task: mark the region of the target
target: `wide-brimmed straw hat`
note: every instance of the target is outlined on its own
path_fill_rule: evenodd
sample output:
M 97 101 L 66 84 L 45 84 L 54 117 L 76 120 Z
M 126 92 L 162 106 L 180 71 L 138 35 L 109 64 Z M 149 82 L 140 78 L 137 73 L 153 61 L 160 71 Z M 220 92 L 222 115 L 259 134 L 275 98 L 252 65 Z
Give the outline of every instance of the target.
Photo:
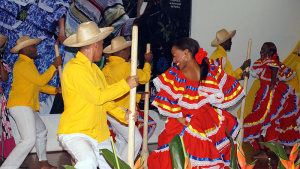
M 2 35 L 0 32 L 0 52 L 4 50 L 6 46 L 7 42 L 7 38 L 9 37 Z
M 223 29 L 219 30 L 216 34 L 216 38 L 211 42 L 211 46 L 215 47 L 224 42 L 230 38 L 231 38 L 235 35 L 236 31 L 237 30 L 233 30 L 229 32 L 225 29 Z
M 39 38 L 32 39 L 28 36 L 24 36 L 20 38 L 17 41 L 17 45 L 10 50 L 11 53 L 19 53 L 20 50 L 26 47 L 34 44 L 36 45 L 40 43 L 41 41 L 41 39 Z
M 109 54 L 117 52 L 122 50 L 126 48 L 131 46 L 132 45 L 132 41 L 126 41 L 124 37 L 120 36 L 121 37 L 117 37 L 113 39 L 112 38 L 111 45 L 107 46 L 103 51 L 103 53 L 105 53 Z
M 296 54 L 299 54 L 300 52 L 300 46 L 298 46 L 298 50 L 292 53 Z
M 91 22 L 86 22 L 79 25 L 77 29 L 77 33 L 72 35 L 65 40 L 63 44 L 70 47 L 81 47 L 93 44 L 102 40 L 112 33 L 111 32 L 115 29 L 112 27 L 98 28 L 97 24 L 95 22 L 89 21 Z

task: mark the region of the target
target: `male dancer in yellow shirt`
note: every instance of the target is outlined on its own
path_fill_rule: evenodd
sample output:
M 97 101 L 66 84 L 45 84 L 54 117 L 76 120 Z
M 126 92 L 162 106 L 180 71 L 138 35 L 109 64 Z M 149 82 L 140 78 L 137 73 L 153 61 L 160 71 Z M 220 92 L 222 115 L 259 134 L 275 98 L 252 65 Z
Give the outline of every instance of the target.
M 211 54 L 210 59 L 220 59 L 223 57 L 225 57 L 226 59 L 226 63 L 224 71 L 229 75 L 234 77 L 238 80 L 240 80 L 244 78 L 244 76 L 248 76 L 249 78 L 249 72 L 242 72 L 249 66 L 250 66 L 251 61 L 250 59 L 245 61 L 241 67 L 234 71 L 231 64 L 227 58 L 227 53 L 226 51 L 230 51 L 231 50 L 232 42 L 232 37 L 235 35 L 236 31 L 236 30 L 231 31 L 229 32 L 225 29 L 220 29 L 216 34 L 216 38 L 211 42 L 211 46 L 216 47 L 218 48 Z
M 57 67 L 63 63 L 60 56 L 54 59 L 54 63 L 41 76 L 39 73 L 33 61 L 38 56 L 36 47 L 42 40 L 38 38 L 32 39 L 28 36 L 23 36 L 17 40 L 17 45 L 11 49 L 10 53 L 19 53 L 19 60 L 15 62 L 13 70 L 13 83 L 11 84 L 12 88 L 9 94 L 9 97 L 7 105 L 11 115 L 14 119 L 21 137 L 19 144 L 15 147 L 1 167 L 1 168 L 19 168 L 28 154 L 35 145 L 41 168 L 42 169 L 54 169 L 57 168 L 52 166 L 47 162 L 46 151 L 47 128 L 37 113 L 39 109 L 39 92 L 51 94 L 61 93 L 62 89 L 47 85 L 55 72 Z
M 125 112 L 123 109 L 118 107 L 113 100 L 117 99 L 125 94 L 132 88 L 138 86 L 138 76 L 133 76 L 112 85 L 108 85 L 102 72 L 97 65 L 92 62 L 99 62 L 102 56 L 103 44 L 103 39 L 109 35 L 115 29 L 111 27 L 99 28 L 95 22 L 90 21 L 80 24 L 77 29 L 77 33 L 67 38 L 64 42 L 65 45 L 71 47 L 79 47 L 79 51 L 74 59 L 73 57 L 65 66 L 62 77 L 62 92 L 65 109 L 61 116 L 58 128 L 58 132 L 59 140 L 64 148 L 75 159 L 76 163 L 75 168 L 82 169 L 110 168 L 102 154 L 98 150 L 105 148 L 112 151 L 111 143 L 109 138 L 110 134 L 107 122 L 107 112 L 123 123 L 128 123 L 129 115 L 129 111 Z M 136 122 L 136 113 L 133 118 Z
M 107 54 L 111 54 L 109 57 L 109 61 L 106 65 L 102 70 L 108 84 L 110 85 L 114 84 L 123 79 L 126 79 L 129 75 L 130 77 L 131 63 L 127 61 L 129 61 L 131 48 L 131 41 L 127 41 L 122 36 L 114 38 L 111 42 L 111 45 L 105 48 L 103 52 Z M 125 125 L 117 121 L 112 117 L 108 116 L 107 118 L 111 125 L 116 136 L 116 146 L 118 153 L 122 159 L 122 160 L 127 161 L 128 137 L 128 127 Z M 143 69 L 137 69 L 137 74 L 139 78 L 139 83 L 143 84 L 147 83 L 150 79 L 151 75 L 151 62 L 153 58 L 152 52 L 145 54 L 145 63 Z M 125 109 L 129 109 L 129 91 L 125 95 L 115 100 L 116 104 L 120 107 Z M 142 142 L 142 137 L 137 127 L 135 129 L 135 150 L 134 157 L 136 157 L 140 149 Z M 145 97 L 145 93 L 141 94 L 137 94 L 136 100 L 138 104 L 138 102 Z

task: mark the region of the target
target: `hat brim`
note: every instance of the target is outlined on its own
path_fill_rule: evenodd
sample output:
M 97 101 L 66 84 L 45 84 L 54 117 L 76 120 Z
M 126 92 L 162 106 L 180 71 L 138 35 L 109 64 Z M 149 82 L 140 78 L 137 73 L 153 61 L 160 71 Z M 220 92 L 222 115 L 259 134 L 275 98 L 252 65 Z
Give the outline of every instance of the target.
M 132 41 L 127 41 L 127 42 L 121 45 L 114 49 L 111 49 L 111 45 L 107 46 L 103 51 L 103 53 L 110 54 L 120 51 L 126 48 L 131 46 L 132 45 Z
M 19 53 L 20 50 L 26 47 L 34 44 L 37 45 L 41 42 L 41 39 L 39 38 L 34 38 L 36 39 L 31 39 L 24 41 L 19 44 L 18 44 L 9 51 L 12 53 Z
M 98 42 L 104 39 L 111 34 L 111 33 L 114 29 L 114 27 L 106 27 L 104 28 L 100 28 L 100 33 L 96 35 L 92 38 L 86 41 L 80 42 L 78 44 L 77 39 L 77 33 L 72 35 L 66 39 L 63 43 L 65 46 L 72 47 L 81 47 L 93 44 L 94 43 Z
M 223 39 L 219 41 L 218 41 L 216 37 L 211 43 L 211 46 L 214 47 L 215 47 L 224 42 L 230 38 L 231 38 L 236 34 L 236 30 L 232 30 L 234 31 L 230 31 L 228 35 Z

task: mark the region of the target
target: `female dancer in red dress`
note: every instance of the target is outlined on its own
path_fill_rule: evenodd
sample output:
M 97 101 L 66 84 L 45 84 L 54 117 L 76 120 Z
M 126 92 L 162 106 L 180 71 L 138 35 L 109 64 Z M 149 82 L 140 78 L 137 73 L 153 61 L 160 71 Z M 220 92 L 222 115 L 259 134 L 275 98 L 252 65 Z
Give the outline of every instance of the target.
M 236 104 L 245 94 L 243 89 L 237 80 L 223 72 L 222 67 L 214 64 L 218 63 L 205 57 L 208 54 L 200 48 L 198 42 L 189 38 L 182 38 L 175 43 L 172 49 L 173 61 L 177 66 L 171 68 L 161 75 L 154 79 L 154 83 L 158 92 L 152 104 L 157 107 L 160 113 L 168 117 L 165 127 L 158 139 L 159 149 L 154 151 L 148 158 L 148 169 L 155 169 L 161 168 L 166 169 L 173 169 L 169 149 L 169 144 L 174 136 L 178 134 L 183 137 L 186 150 L 189 154 L 193 168 L 201 167 L 199 168 L 222 168 L 229 166 L 230 158 L 230 143 L 225 131 L 225 126 L 233 138 L 235 138 L 240 128 L 238 119 L 226 111 L 224 109 Z
M 286 151 L 292 146 L 294 145 L 300 136 L 297 126 L 296 120 L 299 116 L 299 100 L 295 93 L 294 88 L 279 81 L 288 81 L 294 77 L 295 72 L 280 62 L 275 44 L 271 42 L 267 42 L 263 44 L 260 52 L 261 56 L 253 65 L 251 75 L 260 79 L 261 86 L 256 94 L 255 101 L 253 106 L 252 113 L 247 116 L 244 121 L 244 140 L 249 142 L 253 145 L 254 149 L 261 149 L 260 153 L 252 157 L 255 158 L 266 158 L 268 157 L 264 146 L 259 142 L 277 141 L 285 145 Z M 265 129 L 266 131 L 265 137 L 263 139 L 262 133 Z

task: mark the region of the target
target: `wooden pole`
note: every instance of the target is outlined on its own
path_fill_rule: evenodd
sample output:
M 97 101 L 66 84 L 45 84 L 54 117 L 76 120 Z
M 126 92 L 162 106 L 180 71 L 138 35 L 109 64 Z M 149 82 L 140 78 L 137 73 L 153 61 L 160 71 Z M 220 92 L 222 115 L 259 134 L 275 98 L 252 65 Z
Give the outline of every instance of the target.
M 245 96 L 242 101 L 241 109 L 240 120 L 241 127 L 237 140 L 240 144 L 242 147 L 243 142 L 244 130 L 243 126 L 244 118 L 244 114 L 245 106 L 246 96 Z M 250 58 L 251 50 L 252 39 L 249 39 L 248 46 L 247 56 L 247 60 L 251 59 Z M 247 94 L 247 89 L 248 77 L 245 77 L 244 80 L 244 89 Z M 249 72 L 249 67 L 248 68 L 247 66 L 246 71 Z
M 59 55 L 59 52 L 58 45 L 56 44 L 54 45 L 55 49 L 56 57 L 60 56 Z M 58 66 L 59 75 L 60 79 L 61 82 L 62 79 L 62 70 L 61 66 Z
M 132 113 L 129 117 L 129 125 L 128 144 L 128 156 L 127 163 L 132 169 L 134 166 L 134 143 L 135 123 L 133 120 L 133 116 L 132 116 L 136 111 L 136 87 L 130 90 L 130 98 L 129 109 Z M 138 74 L 137 73 L 137 64 L 138 44 L 138 26 L 136 25 L 134 25 L 132 31 L 132 38 L 131 57 L 131 76 Z
M 141 155 L 143 156 L 144 162 L 144 169 L 146 169 L 148 168 L 147 164 L 147 160 L 149 155 L 148 146 L 148 122 L 149 108 L 149 83 L 148 81 L 145 85 L 145 92 L 148 93 L 148 94 L 145 95 L 144 106 L 144 120 L 143 137 L 143 145 Z M 147 44 L 146 53 L 148 53 L 150 52 L 150 45 L 149 43 Z

